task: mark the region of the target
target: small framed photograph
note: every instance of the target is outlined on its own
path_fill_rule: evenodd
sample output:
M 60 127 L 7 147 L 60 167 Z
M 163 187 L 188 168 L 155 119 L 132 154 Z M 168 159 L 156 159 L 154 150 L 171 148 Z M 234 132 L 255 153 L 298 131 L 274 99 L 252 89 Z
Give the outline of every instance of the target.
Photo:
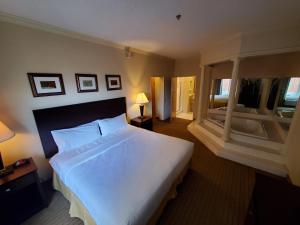
M 98 90 L 98 86 L 97 75 L 95 74 L 80 74 L 76 73 L 75 75 L 76 79 L 78 93 L 91 92 L 97 92 Z
M 34 98 L 35 97 L 51 96 L 56 95 L 63 95 L 65 94 L 65 90 L 63 81 L 62 74 L 47 73 L 27 73 L 28 77 L 31 87 Z
M 121 90 L 122 88 L 121 80 L 121 76 L 119 75 L 105 75 L 106 79 L 106 82 L 107 90 Z

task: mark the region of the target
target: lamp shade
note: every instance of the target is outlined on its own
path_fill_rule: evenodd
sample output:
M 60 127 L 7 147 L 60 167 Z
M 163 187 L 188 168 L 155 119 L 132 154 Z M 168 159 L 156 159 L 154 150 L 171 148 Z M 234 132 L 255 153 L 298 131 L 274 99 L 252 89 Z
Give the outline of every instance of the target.
M 0 121 L 0 142 L 3 142 L 11 138 L 15 135 L 14 132 L 9 129 L 4 123 Z
M 136 100 L 136 103 L 139 104 L 144 104 L 149 102 L 145 94 L 142 92 L 143 93 L 138 93 Z

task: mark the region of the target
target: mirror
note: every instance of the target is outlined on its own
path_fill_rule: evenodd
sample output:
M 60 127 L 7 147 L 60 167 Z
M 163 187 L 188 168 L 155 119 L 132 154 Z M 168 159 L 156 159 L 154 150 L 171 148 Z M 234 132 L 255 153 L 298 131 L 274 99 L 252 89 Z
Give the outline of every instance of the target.
M 289 130 L 290 124 L 293 117 L 300 94 L 300 77 L 287 77 L 279 78 L 269 77 L 267 78 L 245 78 L 239 79 L 236 90 L 236 97 L 234 111 L 236 113 L 244 113 L 253 114 L 240 119 L 239 114 L 233 114 L 233 117 L 231 127 L 233 133 L 270 140 L 283 143 Z M 231 83 L 231 79 L 212 79 L 210 86 L 210 94 L 209 109 L 215 110 L 208 113 L 208 119 L 218 125 L 224 128 L 225 116 L 225 112 L 227 108 Z M 258 116 L 263 115 L 265 119 Z M 271 116 L 275 116 L 273 120 Z
M 238 103 L 241 107 L 252 108 L 259 108 L 261 95 L 262 89 L 262 80 L 260 79 L 242 79 L 240 82 L 239 92 Z
M 271 113 L 278 116 L 282 118 L 292 118 L 300 93 L 300 77 L 289 77 L 287 78 L 270 78 L 248 79 L 241 79 L 238 89 L 238 98 L 236 106 L 234 110 L 238 112 L 242 112 L 262 114 L 268 115 Z
M 231 133 L 239 134 L 266 139 L 277 142 L 284 143 L 286 137 L 293 117 L 300 94 L 300 63 L 299 65 L 300 52 L 282 53 L 280 54 L 249 57 L 240 61 L 238 77 L 234 101 L 231 125 Z M 225 118 L 228 105 L 230 88 L 231 88 L 231 79 L 233 68 L 233 64 L 229 62 L 224 62 L 209 66 L 206 77 L 204 91 L 206 98 L 203 104 L 205 108 L 203 117 L 218 125 L 224 127 Z
M 216 108 L 225 110 L 227 106 L 228 102 L 229 95 L 231 84 L 231 79 L 213 79 L 211 85 L 210 93 L 210 97 L 209 108 L 212 109 L 216 109 Z

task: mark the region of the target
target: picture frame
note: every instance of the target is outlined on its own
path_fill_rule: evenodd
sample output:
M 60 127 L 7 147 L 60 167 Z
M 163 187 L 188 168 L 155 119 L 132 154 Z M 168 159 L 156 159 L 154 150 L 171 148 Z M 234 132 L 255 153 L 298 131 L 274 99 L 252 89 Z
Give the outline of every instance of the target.
M 107 89 L 108 91 L 115 90 L 120 90 L 122 89 L 121 76 L 119 75 L 105 75 L 106 79 L 106 83 Z
M 75 75 L 77 87 L 77 92 L 79 93 L 94 92 L 98 92 L 98 84 L 97 75 L 95 74 L 86 74 L 76 73 Z
M 62 74 L 54 73 L 27 73 L 32 92 L 34 98 L 35 97 L 41 97 L 59 95 L 65 95 L 65 89 Z

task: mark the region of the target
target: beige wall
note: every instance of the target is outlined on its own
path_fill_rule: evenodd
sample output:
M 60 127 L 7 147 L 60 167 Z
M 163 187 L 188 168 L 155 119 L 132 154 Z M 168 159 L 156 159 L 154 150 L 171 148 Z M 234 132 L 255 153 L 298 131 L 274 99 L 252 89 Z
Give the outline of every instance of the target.
M 265 53 L 269 52 L 273 54 L 276 52 L 289 51 L 295 48 L 299 49 L 300 45 L 300 27 L 295 27 L 291 28 L 283 29 L 264 31 L 266 32 L 257 32 L 244 34 L 241 36 L 241 40 L 240 55 L 249 55 Z
M 246 78 L 255 78 L 278 77 L 283 77 L 300 76 L 300 52 L 291 52 L 293 53 L 276 54 L 263 56 L 259 56 L 246 58 L 241 60 L 239 68 L 239 77 Z M 212 67 L 211 75 L 213 79 L 218 79 L 231 78 L 233 66 L 233 61 L 221 62 L 223 63 L 214 64 Z
M 164 116 L 164 78 L 162 77 L 154 77 L 155 86 L 155 90 L 156 108 L 156 115 L 160 120 L 164 120 L 165 119 Z
M 211 78 L 214 79 L 223 79 L 230 78 L 232 77 L 233 63 L 234 62 L 228 61 L 226 62 L 224 62 L 216 64 L 211 67 Z
M 220 62 L 227 61 L 227 60 L 237 56 L 240 52 L 241 42 L 241 37 L 242 36 L 238 35 L 233 36 L 233 37 L 213 46 L 203 50 L 201 53 L 201 64 L 203 65 L 212 64 Z
M 174 75 L 182 77 L 183 76 L 196 76 L 200 74 L 200 56 L 196 56 L 198 57 L 185 58 L 181 59 L 177 59 L 175 60 L 175 64 Z
M 257 55 L 263 55 L 280 53 L 284 52 L 299 51 L 300 49 L 300 30 L 298 26 L 293 28 L 282 29 L 276 30 L 270 30 L 263 32 L 258 32 L 237 34 L 232 37 L 212 46 L 209 46 L 201 51 L 201 64 L 204 65 L 212 64 L 229 60 L 239 56 L 243 57 Z
M 16 132 L 16 136 L 12 139 L 0 145 L 2 155 L 6 164 L 10 163 L 22 157 L 34 157 L 39 169 L 40 174 L 44 177 L 48 177 L 50 173 L 49 165 L 45 159 L 32 112 L 32 110 L 41 108 L 92 101 L 123 96 L 126 96 L 128 112 L 129 117 L 133 117 L 139 115 L 138 105 L 134 104 L 135 99 L 137 92 L 144 91 L 149 97 L 150 89 L 150 76 L 157 75 L 172 76 L 174 67 L 174 61 L 164 57 L 134 53 L 133 59 L 125 59 L 123 50 L 111 47 L 96 44 L 55 34 L 16 25 L 8 23 L 0 22 L 0 47 L 1 51 L 0 58 L 0 119 Z M 62 73 L 66 91 L 66 95 L 46 97 L 33 98 L 27 76 L 26 72 L 37 72 Z M 77 93 L 76 85 L 74 73 L 96 73 L 98 76 L 99 92 L 89 93 Z M 121 74 L 123 89 L 119 91 L 106 91 L 105 74 Z M 151 104 L 147 105 L 146 113 L 151 114 Z
M 291 52 L 293 53 L 276 54 L 263 56 L 251 57 L 244 59 L 240 62 L 240 66 L 239 75 L 241 77 L 257 78 L 266 77 L 283 77 L 300 76 L 300 52 Z

